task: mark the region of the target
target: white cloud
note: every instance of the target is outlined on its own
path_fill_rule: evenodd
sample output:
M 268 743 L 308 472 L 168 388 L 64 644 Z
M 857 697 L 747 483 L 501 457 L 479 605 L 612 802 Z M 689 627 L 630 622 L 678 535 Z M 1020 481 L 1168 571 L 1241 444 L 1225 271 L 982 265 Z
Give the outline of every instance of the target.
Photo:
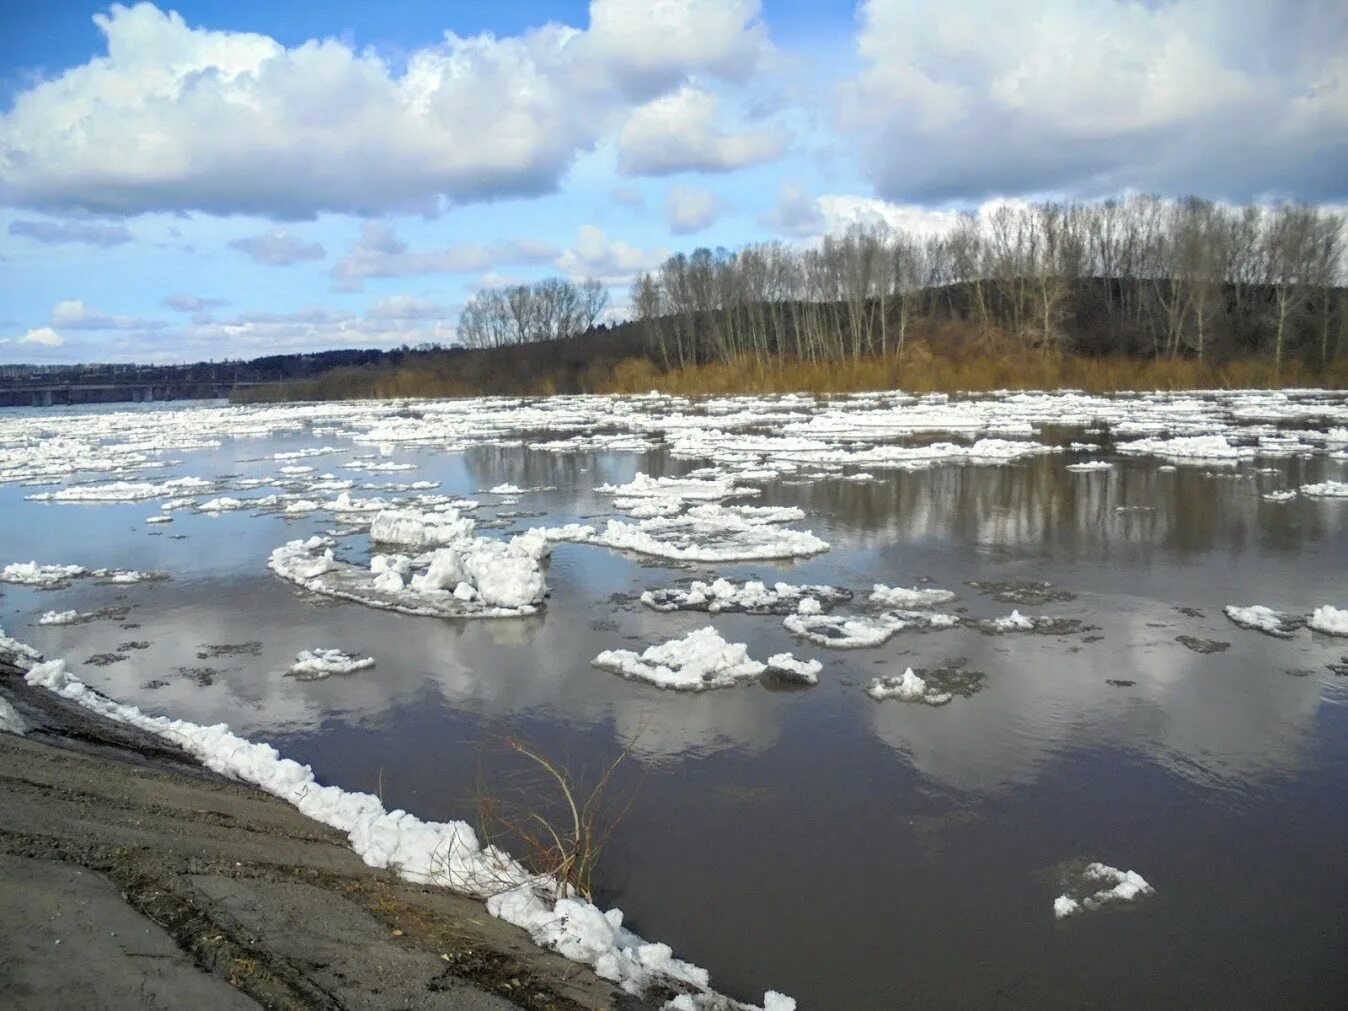
M 785 138 L 775 130 L 761 128 L 731 132 L 718 125 L 718 99 L 712 92 L 693 86 L 686 86 L 672 94 L 660 97 L 634 110 L 622 128 L 618 138 L 619 167 L 624 174 L 655 176 L 687 171 L 718 172 L 729 171 L 776 158 L 785 148 Z
M 443 319 L 449 314 L 447 308 L 434 300 L 422 299 L 406 294 L 392 296 L 381 299 L 366 312 L 366 320 L 420 320 Z
M 50 327 L 42 327 L 29 330 L 17 340 L 21 344 L 35 345 L 54 348 L 59 347 L 65 343 L 65 339 L 58 333 Z
M 44 244 L 81 243 L 105 248 L 131 242 L 132 235 L 124 223 L 107 223 L 77 220 L 15 220 L 10 223 L 7 230 L 10 235 L 25 237 Z
M 304 261 L 322 259 L 326 253 L 319 243 L 306 241 L 287 230 L 274 228 L 257 235 L 234 240 L 228 243 L 229 247 L 245 253 L 257 263 L 270 266 L 287 266 Z
M 702 230 L 711 225 L 726 208 L 724 202 L 709 188 L 677 185 L 670 188 L 666 200 L 666 215 L 670 230 L 676 234 L 688 234 Z
M 595 278 L 609 285 L 630 284 L 638 274 L 658 266 L 669 254 L 664 250 L 644 251 L 622 240 L 611 240 L 602 229 L 591 224 L 580 227 L 575 245 L 558 257 L 556 267 L 576 279 Z
M 443 203 L 550 192 L 575 157 L 611 129 L 630 108 L 676 88 L 694 74 L 743 80 L 770 50 L 756 0 L 662 0 L 656 4 L 594 0 L 586 30 L 553 23 L 510 37 L 445 35 L 442 42 L 411 52 L 395 66 L 371 50 L 356 51 L 337 39 L 313 40 L 289 48 L 264 35 L 190 28 L 179 15 L 144 4 L 112 7 L 94 19 L 107 40 L 108 53 L 21 92 L 0 121 L 0 198 L 17 206 L 133 214 L 156 210 L 196 210 L 301 219 L 326 210 L 370 215 L 393 210 L 435 211 Z
M 781 185 L 776 206 L 762 217 L 761 224 L 783 235 L 800 238 L 807 238 L 821 235 L 828 227 L 817 200 L 800 184 L 787 182 Z
M 1270 4 L 1253 0 L 1174 0 L 1164 3 L 1121 3 L 1114 0 L 1048 0 L 1020 10 L 989 0 L 940 5 L 912 0 L 866 0 L 856 45 L 864 67 L 839 93 L 839 125 L 857 146 L 881 197 L 918 201 L 977 200 L 1000 193 L 1030 194 L 1054 191 L 1091 195 L 1138 189 L 1244 199 L 1277 193 L 1307 199 L 1333 199 L 1348 189 L 1348 9 L 1337 3 Z
M 164 305 L 178 312 L 191 313 L 198 313 L 228 304 L 225 299 L 178 294 L 173 294 L 162 300 Z
M 490 247 L 470 242 L 423 250 L 410 250 L 389 224 L 377 221 L 364 222 L 360 236 L 343 258 L 332 267 L 333 284 L 340 290 L 358 290 L 364 278 L 379 277 L 396 277 L 481 271 L 500 264 L 534 264 L 547 262 L 558 256 L 558 250 L 550 244 L 531 239 L 506 241 Z
M 128 316 L 114 316 L 91 309 L 80 299 L 59 302 L 52 308 L 51 325 L 70 330 L 145 330 L 162 328 L 165 324 L 160 321 L 149 320 Z

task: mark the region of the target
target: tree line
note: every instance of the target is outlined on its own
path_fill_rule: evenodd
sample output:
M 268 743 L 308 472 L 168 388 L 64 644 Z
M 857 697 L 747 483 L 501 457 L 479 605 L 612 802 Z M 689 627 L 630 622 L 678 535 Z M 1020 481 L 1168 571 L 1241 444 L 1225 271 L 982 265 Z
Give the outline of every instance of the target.
M 457 329 L 458 342 L 465 347 L 477 349 L 496 348 L 558 340 L 586 331 L 593 327 L 608 305 L 608 291 L 599 280 L 588 279 L 579 284 L 556 277 L 535 282 L 479 291 L 470 299 L 461 312 Z
M 1348 313 L 1344 285 L 1345 217 L 1329 209 L 1301 204 L 1226 206 L 1192 196 L 1178 201 L 1139 195 L 1120 202 L 1004 204 L 987 214 L 966 214 L 946 233 L 927 237 L 881 223 L 860 225 L 807 249 L 777 241 L 676 255 L 637 279 L 631 291 L 632 311 L 651 357 L 665 369 L 737 359 L 831 361 L 901 352 L 917 321 L 958 320 L 993 351 L 1006 339 L 1052 352 L 1180 357 L 1268 356 L 1277 366 L 1290 357 L 1322 369 L 1348 345 Z

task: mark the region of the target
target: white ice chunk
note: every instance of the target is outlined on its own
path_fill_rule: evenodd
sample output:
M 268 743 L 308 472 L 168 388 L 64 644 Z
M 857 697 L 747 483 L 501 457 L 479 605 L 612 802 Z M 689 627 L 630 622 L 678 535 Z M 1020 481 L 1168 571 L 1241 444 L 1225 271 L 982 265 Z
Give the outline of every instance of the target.
M 1301 493 L 1308 496 L 1330 498 L 1343 498 L 1348 497 L 1348 482 L 1343 482 L 1329 480 L 1319 483 L 1302 485 L 1300 489 Z
M 817 660 L 798 660 L 790 651 L 769 656 L 767 669 L 781 680 L 790 682 L 813 685 L 818 683 L 818 674 L 822 668 L 822 663 Z
M 1324 605 L 1315 609 L 1311 615 L 1308 623 L 1310 628 L 1321 633 L 1338 636 L 1348 636 L 1348 609 L 1339 609 L 1329 605 Z
M 890 587 L 880 583 L 876 583 L 869 598 L 871 602 L 884 606 L 908 609 L 924 609 L 940 605 L 954 599 L 955 595 L 952 591 L 935 588 L 926 589 L 894 587 Z
M 909 667 L 900 675 L 893 675 L 872 679 L 866 693 L 876 700 L 897 699 L 902 701 L 932 705 L 941 705 L 950 701 L 952 696 L 948 693 L 939 691 L 928 686 L 927 682 Z
M 290 675 L 306 679 L 318 679 L 337 674 L 348 674 L 374 666 L 375 662 L 372 657 L 360 658 L 339 649 L 316 649 L 300 651 L 289 670 Z
M 727 643 L 712 626 L 707 626 L 684 637 L 651 647 L 640 654 L 627 650 L 611 650 L 600 653 L 592 662 L 595 666 L 621 674 L 625 678 L 643 680 L 662 688 L 697 691 L 730 686 L 744 680 L 756 678 L 764 672 L 766 665 L 749 659 L 746 645 Z
M 378 513 L 372 522 L 370 532 L 371 539 L 378 543 L 396 544 L 416 550 L 424 550 L 431 547 L 450 544 L 471 536 L 475 525 L 474 519 L 460 517 L 456 509 L 447 509 L 441 512 L 420 512 L 412 510 L 388 510 Z
M 1243 627 L 1259 631 L 1274 637 L 1289 638 L 1294 634 L 1297 622 L 1289 616 L 1263 605 L 1253 605 L 1246 607 L 1227 605 L 1224 609 L 1225 615 L 1234 623 Z
M 0 582 L 49 588 L 63 586 L 71 580 L 88 574 L 88 570 L 82 566 L 53 564 L 43 565 L 33 561 L 21 563 L 10 563 L 0 570 Z
M 1094 911 L 1107 904 L 1134 901 L 1140 897 L 1154 894 L 1154 890 L 1140 874 L 1131 870 L 1122 870 L 1097 862 L 1088 865 L 1073 883 L 1077 892 L 1085 892 L 1092 888 L 1097 889 L 1078 898 L 1066 893 L 1058 896 L 1054 902 L 1054 918 L 1061 919 L 1085 911 Z

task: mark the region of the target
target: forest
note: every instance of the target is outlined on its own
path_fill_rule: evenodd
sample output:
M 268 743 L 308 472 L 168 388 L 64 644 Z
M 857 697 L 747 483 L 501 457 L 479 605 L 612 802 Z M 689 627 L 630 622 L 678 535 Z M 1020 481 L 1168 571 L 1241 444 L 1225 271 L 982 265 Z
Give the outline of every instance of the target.
M 457 329 L 462 350 L 421 355 L 402 363 L 347 368 L 256 396 L 337 397 L 640 391 L 655 388 L 687 393 L 803 389 L 821 392 L 897 386 L 919 390 L 1072 385 L 1092 390 L 1348 383 L 1348 293 L 1344 285 L 1345 218 L 1335 210 L 1303 204 L 1226 206 L 1192 196 L 1178 201 L 1139 195 L 1121 202 L 1006 204 L 987 214 L 966 214 L 942 234 L 921 235 L 879 223 L 859 224 L 808 247 L 775 241 L 677 254 L 633 282 L 624 323 L 600 324 L 607 297 L 599 283 L 554 279 L 479 293 L 465 306 Z

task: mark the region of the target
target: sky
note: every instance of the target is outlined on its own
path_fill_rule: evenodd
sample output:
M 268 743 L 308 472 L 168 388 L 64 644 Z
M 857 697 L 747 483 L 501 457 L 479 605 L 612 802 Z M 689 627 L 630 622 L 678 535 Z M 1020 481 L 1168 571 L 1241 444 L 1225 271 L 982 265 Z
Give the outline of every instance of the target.
M 452 342 L 460 307 L 480 289 L 556 275 L 610 284 L 612 318 L 623 318 L 632 279 L 674 252 L 775 239 L 804 244 L 858 221 L 883 220 L 925 232 L 946 228 L 959 212 L 1004 200 L 1195 194 L 1229 202 L 1291 200 L 1341 204 L 1348 196 L 1348 5 L 1339 0 L 1037 0 L 863 0 L 620 0 L 454 3 L 407 0 L 188 0 L 172 5 L 6 0 L 0 43 L 0 362 L 193 361 L 337 348 Z

